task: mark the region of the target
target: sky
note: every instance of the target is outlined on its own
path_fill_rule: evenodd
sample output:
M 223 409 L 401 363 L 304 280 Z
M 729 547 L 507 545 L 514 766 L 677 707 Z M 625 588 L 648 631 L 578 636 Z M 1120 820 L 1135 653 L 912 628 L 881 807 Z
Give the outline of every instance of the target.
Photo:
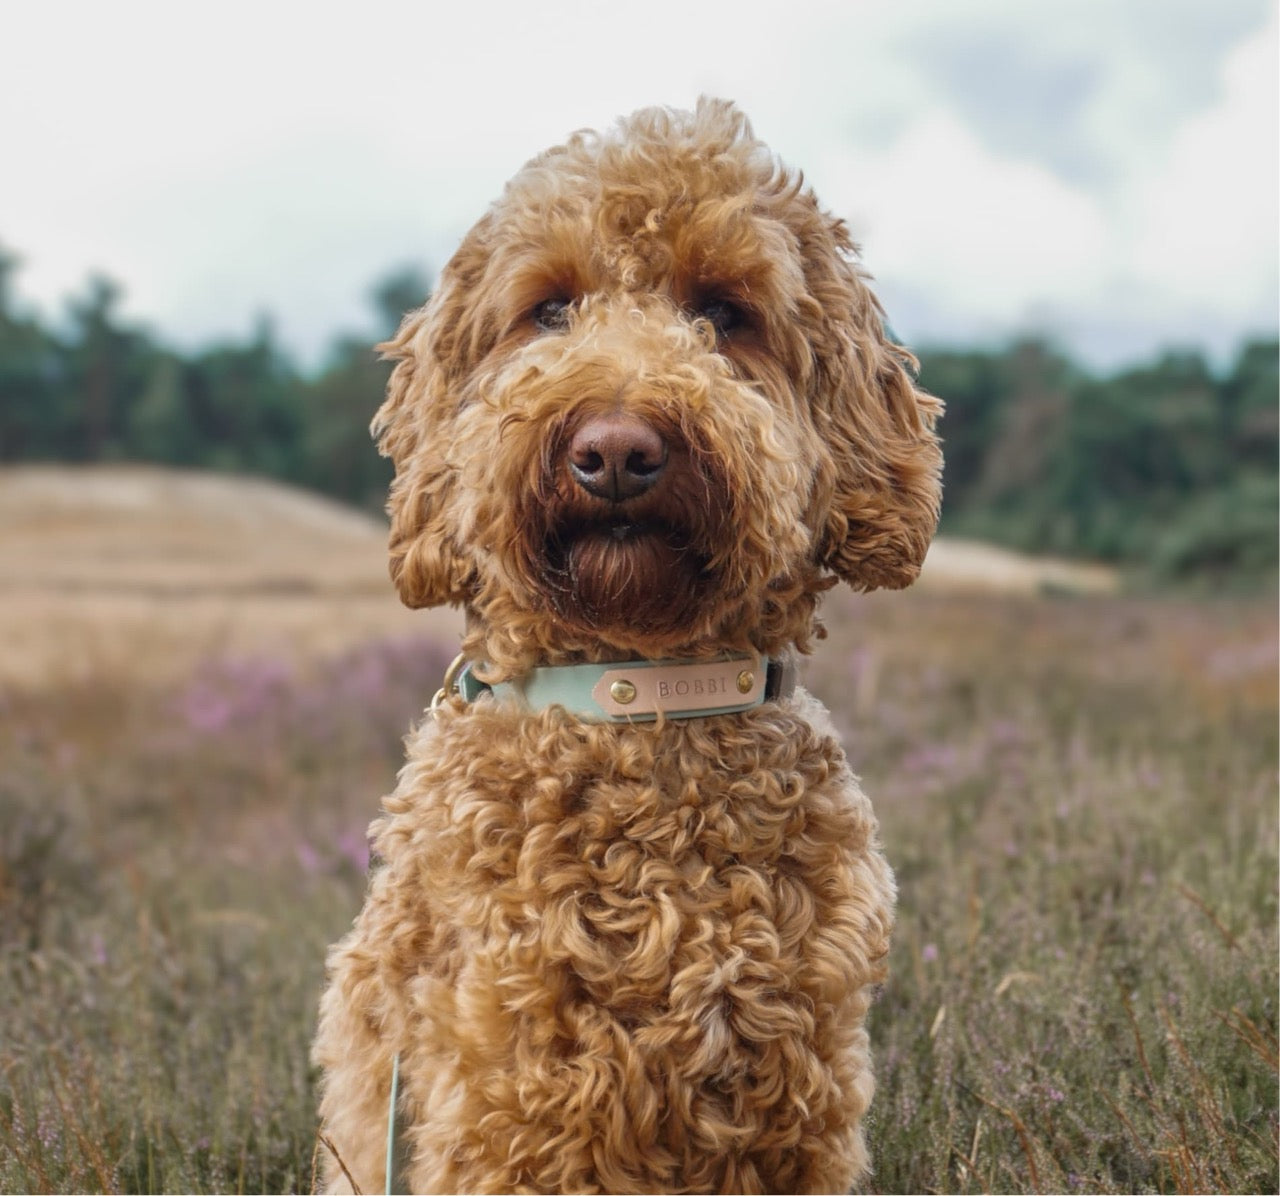
M 510 3 L 365 0 L 359 5 L 261 0 L 204 4 L 0 0 L 0 244 L 22 260 L 14 286 L 21 302 L 54 320 L 95 271 L 123 285 L 123 314 L 183 349 L 248 335 L 263 312 L 300 364 L 318 365 L 335 334 L 373 331 L 372 287 L 406 264 L 434 274 L 522 162 L 571 133 L 654 103 L 688 108 L 702 92 L 736 99 L 774 152 L 803 171 L 825 207 L 849 221 L 895 330 L 911 345 L 1000 345 L 1019 335 L 1043 334 L 1099 370 L 1146 359 L 1169 347 L 1198 347 L 1223 364 L 1248 335 L 1275 336 L 1280 318 L 1280 141 L 1277 69 L 1280 0 L 784 0 Z

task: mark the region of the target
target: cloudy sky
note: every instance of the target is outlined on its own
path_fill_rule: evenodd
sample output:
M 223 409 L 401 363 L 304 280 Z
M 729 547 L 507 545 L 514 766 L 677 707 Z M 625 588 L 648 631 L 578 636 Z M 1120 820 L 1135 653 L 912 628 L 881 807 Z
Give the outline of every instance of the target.
M 652 103 L 687 106 L 702 92 L 737 98 L 759 133 L 787 162 L 802 167 L 825 205 L 851 222 L 895 327 L 910 343 L 996 343 L 1027 331 L 1047 333 L 1100 368 L 1191 343 L 1224 360 L 1244 336 L 1278 329 L 1278 257 L 1277 0 L 785 0 L 510 3 L 171 3 L 0 3 L 6 46 L 0 77 L 0 244 L 22 257 L 17 294 L 52 318 L 95 270 L 124 284 L 126 313 L 184 348 L 246 333 L 264 310 L 300 360 L 316 363 L 333 333 L 371 327 L 367 294 L 377 278 L 408 262 L 434 270 L 522 161 L 571 132 Z

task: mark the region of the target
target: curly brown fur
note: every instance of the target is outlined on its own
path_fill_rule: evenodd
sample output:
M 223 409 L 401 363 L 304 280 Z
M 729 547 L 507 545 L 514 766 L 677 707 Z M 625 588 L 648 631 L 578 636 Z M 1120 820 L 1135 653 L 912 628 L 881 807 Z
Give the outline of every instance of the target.
M 321 1112 L 329 1135 L 365 1191 L 382 1185 L 391 1059 L 398 1052 L 413 1191 L 826 1191 L 844 1189 L 868 1168 L 860 1123 L 874 1088 L 863 1015 L 884 972 L 895 891 L 870 811 L 817 703 L 801 693 L 742 714 L 620 726 L 454 698 L 409 739 L 409 762 L 374 831 L 383 860 L 355 928 L 334 950 L 314 1056 L 326 1071 Z M 889 340 L 845 230 L 759 142 L 732 104 L 701 100 L 695 113 L 644 110 L 603 136 L 584 132 L 530 162 L 461 244 L 427 307 L 409 317 L 386 350 L 398 362 L 374 428 L 397 469 L 390 502 L 392 575 L 406 604 L 462 603 L 469 619 L 464 649 L 492 681 L 562 662 L 809 650 L 819 596 L 839 578 L 860 589 L 906 586 L 916 576 L 937 520 L 941 458 L 933 427 L 941 405 L 912 386 L 910 354 Z M 657 435 L 663 465 L 625 498 L 584 485 L 571 459 L 580 437 L 621 414 Z

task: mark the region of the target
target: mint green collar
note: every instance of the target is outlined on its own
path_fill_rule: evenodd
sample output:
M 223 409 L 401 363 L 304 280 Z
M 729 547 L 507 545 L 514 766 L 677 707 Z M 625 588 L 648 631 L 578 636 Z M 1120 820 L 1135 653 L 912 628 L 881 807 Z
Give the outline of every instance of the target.
M 772 660 L 760 654 L 739 653 L 698 660 L 643 660 L 536 667 L 520 677 L 489 685 L 477 676 L 472 664 L 456 660 L 446 676 L 445 691 L 456 692 L 471 702 L 490 692 L 495 700 L 534 712 L 557 706 L 586 721 L 621 723 L 653 721 L 660 716 L 676 719 L 738 713 L 790 695 L 794 687 L 794 663 L 789 659 Z

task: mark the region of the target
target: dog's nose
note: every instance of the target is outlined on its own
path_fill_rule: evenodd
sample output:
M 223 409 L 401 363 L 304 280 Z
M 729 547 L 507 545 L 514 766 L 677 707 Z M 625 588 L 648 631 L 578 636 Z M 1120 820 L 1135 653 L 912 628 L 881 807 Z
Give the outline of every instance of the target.
M 657 431 L 638 417 L 619 413 L 598 416 L 587 421 L 573 434 L 568 451 L 569 468 L 576 482 L 591 495 L 620 503 L 644 493 L 657 482 L 667 463 L 667 445 Z

